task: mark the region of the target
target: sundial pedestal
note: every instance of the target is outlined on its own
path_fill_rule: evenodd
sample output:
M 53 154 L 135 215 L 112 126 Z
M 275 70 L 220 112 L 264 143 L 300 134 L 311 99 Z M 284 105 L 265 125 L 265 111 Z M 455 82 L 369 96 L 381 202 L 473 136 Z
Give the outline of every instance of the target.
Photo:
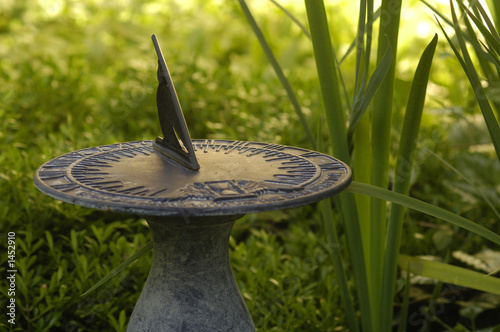
M 255 331 L 253 323 L 233 277 L 228 258 L 228 241 L 233 222 L 246 213 L 283 209 L 316 202 L 342 191 L 351 182 L 351 171 L 344 163 L 328 155 L 295 147 L 264 143 L 223 140 L 192 140 L 200 167 L 198 171 L 187 169 L 155 150 L 152 141 L 129 142 L 90 148 L 68 153 L 43 164 L 35 173 L 35 185 L 45 194 L 66 202 L 109 211 L 133 213 L 147 218 L 153 238 L 153 262 L 149 276 L 129 323 L 128 332 L 163 331 Z
M 158 217 L 148 218 L 154 245 L 152 266 L 146 283 L 130 319 L 127 331 L 197 331 L 201 332 L 224 331 L 248 332 L 255 331 L 254 324 L 234 278 L 229 261 L 228 242 L 231 230 L 235 220 L 242 216 L 208 217 L 198 217 L 187 219 L 180 217 Z

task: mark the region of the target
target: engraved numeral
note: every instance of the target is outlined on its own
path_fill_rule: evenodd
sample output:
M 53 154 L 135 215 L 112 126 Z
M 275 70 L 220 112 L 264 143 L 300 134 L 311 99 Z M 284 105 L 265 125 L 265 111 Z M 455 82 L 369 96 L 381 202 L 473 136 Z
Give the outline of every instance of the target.
M 67 192 L 72 191 L 80 187 L 78 184 L 70 183 L 66 184 L 61 184 L 53 185 L 52 188 L 63 192 Z

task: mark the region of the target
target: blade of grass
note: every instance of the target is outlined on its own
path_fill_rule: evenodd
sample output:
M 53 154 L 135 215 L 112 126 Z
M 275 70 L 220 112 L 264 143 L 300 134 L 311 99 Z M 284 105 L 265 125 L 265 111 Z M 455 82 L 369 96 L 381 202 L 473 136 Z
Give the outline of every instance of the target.
M 374 16 L 379 17 L 380 12 L 379 8 L 376 13 L 373 12 L 374 5 L 372 0 L 365 1 L 360 0 L 360 6 L 366 13 L 360 13 L 359 22 L 364 23 L 359 25 L 358 32 L 358 49 L 357 60 L 355 89 L 356 93 L 353 98 L 353 104 L 356 99 L 366 88 L 366 81 L 369 74 L 371 53 Z M 371 124 L 370 115 L 361 116 L 355 128 L 352 140 L 354 140 L 352 146 L 349 137 L 348 140 L 349 146 L 353 156 L 352 166 L 356 171 L 354 175 L 354 180 L 366 183 L 371 183 Z M 370 241 L 371 235 L 370 226 L 370 197 L 359 195 L 355 197 L 358 209 L 358 218 L 362 234 L 362 238 L 366 269 L 367 274 L 370 275 L 370 268 L 371 264 L 369 260 L 370 254 Z M 363 48 L 363 39 L 364 31 L 366 31 L 366 38 L 365 47 Z M 366 25 L 362 20 L 366 15 Z M 354 113 L 351 107 L 351 116 Z M 359 78 L 360 72 L 363 77 Z
M 329 247 L 327 251 L 331 254 L 334 268 L 336 272 L 337 280 L 341 294 L 341 297 L 348 325 L 353 332 L 358 332 L 359 330 L 354 303 L 353 303 L 343 266 L 343 262 L 340 250 L 341 246 L 339 241 L 337 232 L 335 228 L 332 208 L 330 200 L 325 200 L 320 202 L 321 211 L 323 215 L 323 219 Z
M 367 29 L 367 45 L 371 45 L 369 44 L 368 43 L 368 38 L 372 39 L 371 38 L 372 34 L 371 33 L 373 23 L 380 17 L 380 7 L 376 10 L 378 11 L 373 12 L 373 0 L 368 0 L 368 3 L 371 9 L 372 10 L 368 12 L 368 23 L 367 23 L 370 28 L 371 29 Z M 357 40 L 357 36 L 352 42 L 342 57 L 339 62 L 340 66 L 346 58 L 350 55 L 355 48 L 355 47 Z M 370 54 L 370 52 L 368 52 L 368 47 L 367 50 L 366 55 Z
M 354 101 L 353 108 L 349 122 L 348 140 L 351 140 L 356 126 L 361 117 L 363 116 L 367 109 L 375 94 L 380 86 L 386 75 L 391 65 L 392 59 L 392 50 L 389 44 L 387 49 L 382 60 L 376 68 L 369 81 L 365 91 Z
M 325 9 L 323 1 L 311 0 L 305 0 L 306 9 L 311 36 L 323 103 L 330 135 L 330 140 L 334 155 L 350 165 L 350 157 L 347 143 L 346 126 L 340 95 L 340 90 L 333 47 L 331 41 Z M 346 233 L 356 285 L 361 314 L 361 324 L 365 332 L 372 331 L 373 327 L 370 307 L 364 256 L 361 232 L 358 221 L 356 202 L 354 196 L 343 193 L 335 197 L 335 203 L 340 202 Z
M 442 281 L 438 281 L 434 287 L 431 298 L 429 302 L 430 303 L 436 303 L 440 295 L 442 290 L 443 283 Z M 431 325 L 429 323 L 427 326 L 422 332 L 430 332 Z M 411 271 L 408 271 L 408 273 L 411 273 Z M 425 308 L 428 309 L 429 307 Z
M 347 109 L 351 109 L 357 99 L 361 100 L 362 91 L 365 91 L 366 83 L 366 77 L 368 76 L 370 61 L 372 37 L 372 29 L 374 21 L 380 16 L 380 7 L 374 14 L 373 9 L 373 0 L 360 0 L 360 11 L 358 23 L 358 30 L 357 35 L 337 65 L 342 86 L 346 101 L 349 104 Z M 356 44 L 357 55 L 356 56 L 356 75 L 355 88 L 356 94 L 354 95 L 352 103 L 349 102 L 351 98 L 349 97 L 340 68 L 340 66 L 343 62 L 352 52 L 355 48 Z M 366 53 L 363 47 L 364 43 L 364 36 L 366 30 Z M 350 150 L 352 152 L 352 137 L 348 139 Z M 361 73 L 361 64 L 364 57 L 364 64 L 362 74 Z M 365 25 L 364 20 L 366 16 L 367 23 Z M 367 213 L 367 208 L 362 210 Z M 370 142 L 366 140 L 362 142 Z
M 419 0 L 423 3 L 435 14 L 442 20 L 448 24 L 449 26 L 453 26 L 453 23 L 442 13 L 436 8 L 434 7 L 425 0 Z
M 475 16 L 482 19 L 482 21 L 486 23 L 488 27 L 488 29 L 492 36 L 494 38 L 498 41 L 500 41 L 500 36 L 499 36 L 494 24 L 490 19 L 489 15 L 486 12 L 483 6 L 478 2 L 474 2 L 472 7 L 472 10 Z M 483 44 L 482 40 L 480 42 Z
M 374 19 L 379 18 L 380 10 L 379 8 L 375 14 L 373 11 L 373 0 L 360 0 L 360 12 L 358 20 L 358 25 L 357 38 L 354 40 L 352 45 L 357 44 L 356 65 L 356 72 L 355 89 L 356 93 L 353 98 L 353 106 L 361 91 L 365 91 L 366 87 L 366 82 L 369 72 L 370 63 Z M 364 37 L 366 31 L 366 43 Z M 344 57 L 344 59 L 347 55 L 347 51 Z
M 326 15 L 322 1 L 305 0 L 314 53 L 325 113 L 334 155 L 350 165 L 350 155 L 347 146 L 347 140 L 344 111 L 343 111 L 334 51 L 331 42 Z
M 459 227 L 463 228 L 495 243 L 500 245 L 500 236 L 492 231 L 469 220 L 453 213 L 432 205 L 405 195 L 397 193 L 378 187 L 353 181 L 345 191 L 356 194 L 368 195 L 385 201 L 389 201 L 429 215 L 451 223 Z
M 494 30 L 490 31 L 483 23 L 483 22 L 474 15 L 464 4 L 457 0 L 457 2 L 460 6 L 467 14 L 474 23 L 481 33 L 482 35 L 493 48 L 497 54 L 500 54 L 500 39 Z M 488 27 L 495 29 L 491 23 L 485 16 L 485 18 L 491 25 Z M 477 43 L 477 38 L 473 40 Z M 482 8 L 480 5 L 478 8 Z
M 365 65 L 364 72 L 368 75 L 370 65 L 373 36 L 373 25 L 376 19 L 380 18 L 380 8 L 374 12 L 374 0 L 367 0 L 367 13 L 366 36 Z
M 406 323 L 407 325 L 408 317 L 409 306 L 410 282 L 410 273 L 409 264 L 406 268 L 406 273 L 407 273 L 405 282 L 405 286 L 404 297 L 401 311 L 399 319 L 398 329 L 397 332 L 403 332 L 407 330 Z
M 357 171 L 353 174 L 353 179 L 359 182 L 370 183 L 371 169 L 371 148 L 370 144 L 371 136 L 371 124 L 368 113 L 366 115 L 362 117 L 356 127 L 354 134 L 352 168 Z M 367 274 L 370 275 L 370 243 L 371 239 L 370 208 L 370 197 L 366 196 L 358 195 L 355 198 L 358 209 L 358 218 L 360 226 L 364 253 L 366 269 Z
M 367 5 L 366 0 L 360 0 L 357 35 L 354 41 L 357 46 L 356 49 L 356 65 L 355 69 L 356 73 L 355 80 L 355 90 L 356 92 L 364 90 L 365 86 L 365 80 L 367 73 L 362 72 L 362 68 L 361 64 L 364 56 L 364 47 L 365 49 L 364 40 L 367 11 Z M 355 103 L 353 99 L 353 106 Z
M 333 207 L 332 205 L 333 201 L 331 198 L 320 202 L 319 205 L 322 216 L 326 234 L 327 243 L 328 247 L 324 249 L 332 258 L 334 268 L 336 272 L 336 277 L 341 296 L 341 299 L 345 313 L 347 322 L 348 325 L 353 332 L 359 332 L 359 325 L 356 313 L 356 309 L 351 292 L 350 292 L 345 269 L 344 266 L 340 243 L 335 223 Z M 318 147 L 321 148 L 321 142 L 318 138 Z M 318 134 L 317 137 L 322 136 Z
M 257 24 L 246 3 L 244 0 L 239 0 L 240 6 L 244 14 L 260 44 L 264 52 L 275 72 L 278 78 L 285 89 L 290 100 L 293 106 L 311 145 L 316 150 L 316 144 L 313 136 L 310 130 L 305 116 L 293 90 L 290 84 L 286 78 L 279 64 L 261 30 Z
M 372 127 L 372 146 L 371 183 L 382 188 L 387 188 L 388 184 L 390 143 L 391 135 L 393 99 L 400 19 L 402 0 L 382 0 L 377 50 L 377 64 L 381 63 L 385 52 L 390 46 L 393 52 L 391 65 L 373 100 Z M 373 322 L 375 326 L 379 326 L 379 316 L 381 291 L 382 265 L 386 228 L 386 215 L 387 209 L 386 202 L 371 198 L 371 235 L 370 280 L 369 284 L 371 305 L 373 309 Z
M 439 21 L 436 16 L 436 20 L 442 31 L 450 46 L 454 52 L 457 59 L 463 68 L 465 68 L 465 63 L 460 53 L 448 35 Z
M 497 30 L 500 30 L 500 4 L 495 0 L 491 0 L 493 1 L 489 1 L 490 5 L 493 9 L 492 12 L 494 16 L 494 22 Z
M 490 63 L 494 63 L 494 56 L 492 57 L 484 51 L 479 40 L 478 39 L 476 34 L 472 26 L 470 19 L 468 19 L 467 15 L 464 15 L 464 22 L 466 26 L 467 30 L 467 34 L 469 37 L 469 41 L 474 48 L 481 68 L 482 68 L 483 73 L 486 73 L 489 79 L 493 78 L 494 73 L 491 68 Z M 492 59 L 487 59 L 490 58 Z
M 394 183 L 394 191 L 398 193 L 408 194 L 410 185 L 410 179 L 413 166 L 414 158 L 420 126 L 425 100 L 426 92 L 434 54 L 437 45 L 438 39 L 436 34 L 431 42 L 424 51 L 418 65 L 414 76 L 406 110 L 397 159 Z M 383 270 L 381 300 L 381 331 L 390 330 L 392 319 L 392 307 L 395 289 L 394 288 L 397 270 L 397 257 L 399 253 L 403 224 L 404 208 L 400 205 L 392 205 L 388 225 L 388 231 L 383 266 Z
M 491 21 L 489 16 L 484 8 L 479 1 L 476 1 L 472 4 L 474 4 L 474 9 L 476 9 L 479 13 L 483 20 L 486 24 L 493 38 L 494 38 L 498 41 L 500 41 L 500 36 L 499 36 L 495 27 L 495 24 Z
M 449 168 L 454 172 L 460 176 L 463 180 L 469 184 L 471 188 L 475 191 L 477 195 L 481 197 L 491 209 L 500 221 L 500 213 L 493 204 L 484 193 L 483 191 L 479 189 L 479 186 L 457 169 L 452 165 L 438 155 L 425 147 L 422 149 L 425 149 L 427 153 L 431 154 L 432 155 Z
M 365 148 L 370 139 L 367 135 L 370 131 L 370 122 L 367 115 L 365 118 L 360 115 L 354 126 L 351 124 L 355 109 L 362 97 L 362 93 L 366 87 L 366 79 L 368 73 L 365 69 L 366 59 L 369 55 L 365 54 L 365 40 L 364 42 L 367 14 L 367 4 L 366 0 L 360 0 L 358 22 L 358 26 L 356 38 L 353 42 L 352 46 L 356 45 L 356 60 L 354 93 L 352 103 L 350 107 L 350 117 L 348 129 L 348 145 L 353 158 L 351 167 L 358 169 L 357 165 L 369 165 L 371 158 L 370 150 Z M 358 220 L 360 225 L 365 261 L 366 274 L 370 276 L 370 263 L 369 259 L 370 249 L 370 213 L 369 208 L 358 208 Z M 356 171 L 354 178 L 359 181 L 364 182 L 370 182 L 369 173 L 365 167 L 359 167 L 360 171 Z M 355 198 L 357 206 L 369 206 L 370 202 L 369 197 L 359 196 Z M 353 131 L 356 126 L 360 130 Z M 354 143 L 358 143 L 354 151 Z M 365 120 L 358 124 L 359 119 Z M 356 133 L 355 139 L 352 133 Z M 346 51 L 344 58 L 348 55 Z M 357 139 L 357 142 L 352 141 Z
M 311 38 L 310 34 L 307 28 L 291 13 L 284 7 L 274 0 L 269 0 L 288 16 L 304 33 L 310 40 Z
M 486 51 L 486 53 L 484 53 L 478 54 L 485 58 L 490 62 L 496 67 L 497 73 L 500 72 L 500 59 L 494 51 L 493 51 L 486 45 L 481 41 L 480 42 L 481 44 Z M 493 81 L 494 83 L 496 79 L 497 81 L 499 80 L 495 77 L 499 77 L 496 74 L 494 78 L 492 78 L 489 76 L 495 73 L 491 72 L 488 74 L 490 75 L 486 74 L 488 77 L 488 81 Z M 486 73 L 485 69 L 483 69 L 483 72 Z
M 451 21 L 442 13 L 436 8 L 434 7 L 424 0 L 419 0 L 422 2 L 438 17 L 448 25 L 448 26 L 453 27 L 453 22 Z M 470 36 L 466 35 L 464 35 L 465 40 L 472 43 L 472 40 Z M 493 61 L 491 58 L 490 61 Z M 437 19 L 436 17 L 436 21 L 438 21 Z M 484 51 L 483 54 L 485 54 Z
M 105 277 L 100 280 L 88 290 L 80 296 L 83 297 L 87 295 L 108 281 L 119 273 L 124 269 L 135 261 L 143 256 L 153 249 L 153 243 L 151 240 L 131 256 L 124 261 L 111 271 Z
M 500 58 L 498 53 L 493 50 L 491 43 L 486 40 L 487 45 L 476 37 L 474 36 L 470 41 L 475 50 L 483 72 L 483 75 L 487 77 L 488 83 L 491 85 L 499 81 L 500 69 Z M 492 35 L 490 37 L 500 42 L 500 37 L 497 32 L 493 23 L 484 9 L 479 2 L 474 2 L 470 5 L 473 5 L 472 9 L 476 17 L 481 18 L 488 26 L 489 32 L 486 32 L 487 35 Z M 500 116 L 500 102 L 494 98 L 489 99 L 492 103 L 496 112 L 497 118 Z M 468 18 L 464 17 L 465 23 L 466 21 L 468 31 L 470 35 L 475 35 L 473 31 Z M 495 67 L 496 71 L 491 70 L 488 65 L 490 61 Z M 486 51 L 485 53 L 478 44 L 480 43 Z
M 500 295 L 500 278 L 488 276 L 481 273 L 452 265 L 434 261 L 425 260 L 420 258 L 403 255 L 399 255 L 399 265 L 402 267 L 410 266 L 410 272 L 423 276 L 444 282 L 483 291 L 492 294 Z
M 463 60 L 461 63 L 471 85 L 472 86 L 484 118 L 498 158 L 500 162 L 500 128 L 489 103 L 485 92 L 482 86 L 467 49 L 463 35 L 458 23 L 458 21 L 452 0 L 450 0 L 450 4 L 454 26 L 455 32 L 459 45 L 462 54 Z M 458 50 L 455 50 L 454 44 L 450 44 L 454 50 L 458 58 Z

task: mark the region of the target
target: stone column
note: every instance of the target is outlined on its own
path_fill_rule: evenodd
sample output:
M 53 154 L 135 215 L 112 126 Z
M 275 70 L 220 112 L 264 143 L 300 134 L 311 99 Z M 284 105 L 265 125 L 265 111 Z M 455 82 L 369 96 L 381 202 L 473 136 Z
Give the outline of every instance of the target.
M 153 261 L 146 283 L 130 319 L 127 332 L 191 331 L 195 332 L 234 331 L 256 331 L 250 314 L 236 284 L 230 265 L 228 243 L 231 230 L 235 220 L 242 216 L 232 216 L 184 218 L 178 217 L 157 217 L 147 218 L 153 238 Z

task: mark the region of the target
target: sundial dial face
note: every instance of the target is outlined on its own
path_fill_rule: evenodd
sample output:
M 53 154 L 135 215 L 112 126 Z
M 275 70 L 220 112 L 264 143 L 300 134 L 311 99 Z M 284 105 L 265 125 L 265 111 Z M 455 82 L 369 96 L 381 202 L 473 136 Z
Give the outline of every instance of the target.
M 153 141 L 129 142 L 90 148 L 65 154 L 42 165 L 36 172 L 35 183 L 42 192 L 60 200 L 92 208 L 154 216 L 197 216 L 241 214 L 297 206 L 315 202 L 342 191 L 351 182 L 351 171 L 344 163 L 327 155 L 299 148 L 273 144 L 224 140 L 193 140 L 192 144 L 200 166 L 198 171 L 189 169 L 173 161 L 153 148 Z

